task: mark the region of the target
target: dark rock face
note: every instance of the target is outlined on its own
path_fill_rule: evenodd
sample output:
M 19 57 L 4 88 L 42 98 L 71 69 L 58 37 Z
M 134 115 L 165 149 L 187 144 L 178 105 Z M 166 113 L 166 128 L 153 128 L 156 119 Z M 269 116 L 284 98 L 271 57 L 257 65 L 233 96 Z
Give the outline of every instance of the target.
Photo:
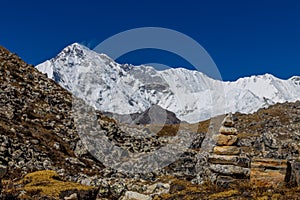
M 154 105 L 148 109 L 134 120 L 135 122 L 135 124 L 179 124 L 180 122 L 180 121 L 173 112 L 168 111 L 157 105 Z
M 300 160 L 289 160 L 287 163 L 287 169 L 286 173 L 285 180 L 286 181 L 288 186 L 292 187 L 296 187 L 300 186 Z
M 104 114 L 117 120 L 118 122 L 128 124 L 142 125 L 153 124 L 180 124 L 181 122 L 176 116 L 173 112 L 166 110 L 161 107 L 157 105 L 152 106 L 142 113 L 135 113 L 128 115 L 115 114 L 106 112 Z

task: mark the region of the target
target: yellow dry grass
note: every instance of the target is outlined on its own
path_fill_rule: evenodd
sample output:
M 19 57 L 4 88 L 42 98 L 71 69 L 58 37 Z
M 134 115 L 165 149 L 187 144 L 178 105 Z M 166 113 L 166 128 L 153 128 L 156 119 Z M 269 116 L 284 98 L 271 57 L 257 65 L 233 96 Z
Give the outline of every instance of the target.
M 45 171 L 39 171 L 27 174 L 23 179 L 18 182 L 24 186 L 20 188 L 17 189 L 26 191 L 26 195 L 21 196 L 21 198 L 25 198 L 26 199 L 28 195 L 33 195 L 50 196 L 58 199 L 61 192 L 65 191 L 70 190 L 78 191 L 96 189 L 93 187 L 87 186 L 76 183 L 71 182 L 67 182 L 60 179 L 58 175 L 55 171 L 47 170 L 43 170 Z

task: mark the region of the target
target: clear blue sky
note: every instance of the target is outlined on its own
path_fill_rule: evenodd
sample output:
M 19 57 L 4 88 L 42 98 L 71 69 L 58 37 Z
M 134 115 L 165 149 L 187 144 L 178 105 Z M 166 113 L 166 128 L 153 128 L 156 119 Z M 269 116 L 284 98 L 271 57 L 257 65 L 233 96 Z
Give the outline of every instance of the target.
M 2 0 L 0 10 L 1 27 L 0 32 L 0 44 L 19 55 L 27 62 L 35 65 L 45 60 L 53 57 L 64 47 L 74 42 L 82 43 L 92 47 L 109 37 L 119 32 L 134 28 L 152 26 L 173 29 L 188 35 L 200 43 L 209 53 L 217 65 L 224 80 L 234 80 L 240 77 L 258 74 L 270 73 L 281 78 L 288 78 L 294 75 L 300 75 L 300 1 L 296 0 L 198 0 L 184 0 L 180 1 L 172 0 L 158 0 L 144 1 L 140 0 L 116 1 L 63 0 L 41 1 L 28 0 L 24 1 Z M 151 59 L 161 57 L 168 65 L 177 66 L 185 63 L 179 59 L 173 59 L 170 55 L 161 56 L 160 52 L 137 52 L 119 59 L 120 62 L 127 62 L 135 64 L 160 61 Z

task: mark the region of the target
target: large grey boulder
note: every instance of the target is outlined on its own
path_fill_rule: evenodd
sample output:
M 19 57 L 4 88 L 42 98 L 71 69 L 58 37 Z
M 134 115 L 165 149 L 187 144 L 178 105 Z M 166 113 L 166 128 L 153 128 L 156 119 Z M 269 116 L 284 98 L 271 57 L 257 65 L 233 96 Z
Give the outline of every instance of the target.
M 121 199 L 124 200 L 151 200 L 152 198 L 150 196 L 146 195 L 131 191 L 126 191 L 126 192 L 123 198 Z

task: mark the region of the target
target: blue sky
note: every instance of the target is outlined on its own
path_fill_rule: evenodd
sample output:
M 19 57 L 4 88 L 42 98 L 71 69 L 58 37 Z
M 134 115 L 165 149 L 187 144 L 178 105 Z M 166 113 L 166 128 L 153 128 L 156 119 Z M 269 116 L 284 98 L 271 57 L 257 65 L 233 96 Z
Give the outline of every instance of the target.
M 169 28 L 184 33 L 197 41 L 206 49 L 217 65 L 224 80 L 234 80 L 241 77 L 259 74 L 270 73 L 281 78 L 288 78 L 294 75 L 299 75 L 300 64 L 299 60 L 300 54 L 300 1 L 294 0 L 207 0 L 163 1 L 159 0 L 143 1 L 139 0 L 117 1 L 113 0 L 107 1 L 97 0 L 93 1 L 85 0 L 38 1 L 30 0 L 24 1 L 2 0 L 0 10 L 1 27 L 0 32 L 0 44 L 19 55 L 28 63 L 36 64 L 53 57 L 64 47 L 74 42 L 82 43 L 92 48 L 110 36 L 129 29 L 148 26 Z M 185 61 L 165 52 L 150 51 L 134 52 L 121 57 L 118 61 L 136 64 L 155 62 L 160 62 L 172 66 L 189 65 Z

